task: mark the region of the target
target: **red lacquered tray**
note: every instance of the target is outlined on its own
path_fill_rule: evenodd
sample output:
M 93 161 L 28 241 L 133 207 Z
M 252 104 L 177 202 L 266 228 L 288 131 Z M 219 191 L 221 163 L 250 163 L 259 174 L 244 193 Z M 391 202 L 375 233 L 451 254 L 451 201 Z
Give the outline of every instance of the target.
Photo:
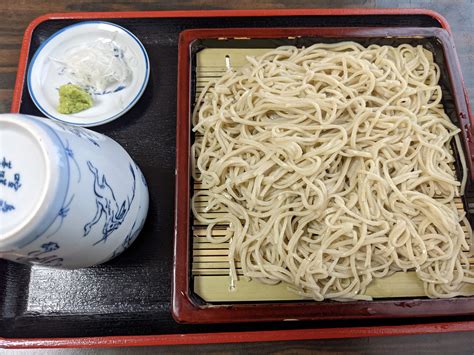
M 241 46 L 244 37 L 250 48 L 254 47 L 253 40 L 278 39 L 285 44 L 297 45 L 303 41 L 307 45 L 327 40 L 356 41 L 366 46 L 374 43 L 379 44 L 399 45 L 405 43 L 416 45 L 423 45 L 432 51 L 435 59 L 441 70 L 440 84 L 443 89 L 445 99 L 449 98 L 452 102 L 445 104 L 446 110 L 452 121 L 462 128 L 462 135 L 466 157 L 471 157 L 474 152 L 467 99 L 464 94 L 463 83 L 452 38 L 446 30 L 434 28 L 310 28 L 208 29 L 184 31 L 180 37 L 178 84 L 179 92 L 178 96 L 176 204 L 176 242 L 173 310 L 175 318 L 180 322 L 201 323 L 215 323 L 298 320 L 358 319 L 383 318 L 407 318 L 462 315 L 474 315 L 474 297 L 464 297 L 448 299 L 409 298 L 366 301 L 334 302 L 277 302 L 209 304 L 198 299 L 192 290 L 191 260 L 189 250 L 192 246 L 190 207 L 191 186 L 190 165 L 190 148 L 191 144 L 190 123 L 192 109 L 190 104 L 193 81 L 191 74 L 193 56 L 205 46 L 203 40 L 227 38 L 214 46 L 232 48 L 232 39 L 236 37 L 234 46 Z M 472 177 L 472 159 L 467 159 L 468 167 Z M 471 193 L 471 184 L 468 184 L 467 195 Z M 466 199 L 465 206 L 470 204 Z M 446 108 L 455 106 L 450 110 Z
M 150 185 L 152 219 L 147 221 L 144 231 L 132 248 L 120 258 L 101 268 L 76 272 L 78 277 L 74 283 L 68 283 L 52 271 L 41 274 L 0 261 L 0 337 L 0 347 L 11 348 L 54 347 L 103 347 L 295 340 L 399 335 L 466 331 L 474 330 L 474 322 L 465 317 L 452 317 L 398 321 L 385 320 L 341 322 L 285 322 L 232 325 L 182 325 L 173 321 L 170 308 L 172 284 L 168 281 L 173 270 L 172 253 L 173 221 L 165 211 L 172 211 L 173 199 L 163 201 L 158 198 L 171 195 L 174 187 L 174 164 L 154 158 L 141 149 L 141 142 L 133 141 L 137 124 L 148 124 L 155 129 L 169 129 L 176 125 L 174 112 L 176 105 L 175 91 L 167 90 L 176 74 L 167 75 L 164 70 L 151 78 L 151 86 L 137 105 L 128 115 L 129 123 L 108 125 L 100 130 L 127 146 L 144 169 L 144 174 L 161 183 L 160 192 Z M 304 21 L 311 27 L 344 26 L 348 27 L 365 26 L 418 26 L 443 28 L 449 32 L 449 27 L 443 17 L 433 11 L 416 9 L 298 9 L 294 10 L 273 10 L 129 12 L 65 13 L 44 15 L 33 21 L 27 28 L 23 39 L 12 107 L 13 112 L 39 114 L 32 104 L 24 85 L 27 65 L 33 51 L 53 32 L 77 21 L 90 20 L 106 20 L 132 27 L 142 41 L 146 36 L 151 61 L 161 57 L 158 68 L 172 67 L 177 59 L 179 30 L 229 26 L 251 27 L 245 23 L 258 23 L 263 27 L 280 26 L 301 27 Z M 169 148 L 170 134 L 156 134 L 154 144 Z M 165 33 L 168 40 L 161 48 L 151 48 L 156 42 L 151 36 Z M 160 175 L 152 175 L 163 170 L 169 165 L 173 169 L 166 179 Z M 96 288 L 110 279 L 112 283 L 106 287 Z M 162 50 L 168 50 L 171 57 L 161 56 Z M 98 298 L 88 294 L 91 290 L 98 293 Z M 152 294 L 142 294 L 148 288 Z M 90 275 L 102 278 L 97 281 Z M 146 280 L 142 275 L 152 275 Z M 158 284 L 150 283 L 149 278 Z

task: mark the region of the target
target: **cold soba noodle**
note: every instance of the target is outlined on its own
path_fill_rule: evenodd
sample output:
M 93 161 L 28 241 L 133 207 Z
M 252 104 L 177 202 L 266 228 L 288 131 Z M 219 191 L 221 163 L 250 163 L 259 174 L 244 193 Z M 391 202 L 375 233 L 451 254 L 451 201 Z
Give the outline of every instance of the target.
M 462 294 L 461 285 L 474 282 L 474 274 L 469 270 L 468 245 L 462 225 L 470 227 L 464 216 L 458 216 L 454 200 L 464 190 L 466 170 L 459 183 L 452 169 L 454 160 L 449 143 L 453 138 L 458 142 L 459 129 L 450 122 L 441 105 L 440 71 L 430 52 L 419 46 L 402 45 L 398 47 L 372 45 L 366 48 L 353 42 L 317 44 L 307 48 L 279 47 L 258 58 L 248 57 L 248 65 L 236 70 L 229 70 L 220 78 L 205 88 L 198 100 L 192 119 L 197 138 L 192 148 L 194 180 L 202 182 L 204 190 L 195 191 L 192 203 L 195 218 L 208 226 L 207 238 L 214 243 L 230 241 L 229 259 L 232 279 L 237 279 L 235 261 L 240 261 L 244 275 L 268 284 L 286 282 L 301 294 L 316 299 L 371 299 L 363 293 L 373 279 L 387 276 L 399 271 L 413 270 L 423 282 L 426 295 L 430 297 L 453 297 Z M 227 238 L 213 237 L 212 230 L 218 224 L 228 225 Z M 195 205 L 195 198 L 207 196 L 207 209 L 200 213 Z M 207 218 L 205 212 L 223 211 L 219 218 Z

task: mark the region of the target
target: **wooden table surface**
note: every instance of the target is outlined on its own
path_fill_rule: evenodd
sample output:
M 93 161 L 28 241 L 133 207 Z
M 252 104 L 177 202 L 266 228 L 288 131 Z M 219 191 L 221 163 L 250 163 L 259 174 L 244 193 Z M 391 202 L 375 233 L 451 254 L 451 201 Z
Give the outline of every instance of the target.
M 156 10 L 224 9 L 281 8 L 371 7 L 392 7 L 425 8 L 437 11 L 447 19 L 452 29 L 466 85 L 471 102 L 474 102 L 474 69 L 470 66 L 474 61 L 474 0 L 404 0 L 400 1 L 380 0 L 355 1 L 343 0 L 264 0 L 260 1 L 250 0 L 233 1 L 225 0 L 204 1 L 200 0 L 142 0 L 138 1 L 96 0 L 0 0 L 0 113 L 9 112 L 11 103 L 22 36 L 25 29 L 29 22 L 39 15 L 52 12 Z M 474 333 L 457 333 L 351 339 L 239 344 L 183 346 L 156 348 L 97 350 L 84 351 L 78 350 L 19 351 L 19 353 L 29 354 L 102 353 L 111 354 L 124 353 L 154 354 L 158 352 L 171 353 L 179 353 L 191 351 L 195 353 L 244 353 L 265 352 L 290 354 L 311 353 L 344 353 L 348 352 L 365 353 L 397 352 L 410 353 L 451 353 L 474 354 Z

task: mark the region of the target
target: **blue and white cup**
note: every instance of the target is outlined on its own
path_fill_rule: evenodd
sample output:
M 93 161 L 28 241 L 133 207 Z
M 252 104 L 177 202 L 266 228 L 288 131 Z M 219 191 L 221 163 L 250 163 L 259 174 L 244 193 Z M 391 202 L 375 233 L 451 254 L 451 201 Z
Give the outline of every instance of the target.
M 42 118 L 17 114 L 2 114 L 0 118 L 0 257 L 17 262 L 72 269 L 93 266 L 109 260 L 122 253 L 137 237 L 144 224 L 148 209 L 148 189 L 143 174 L 125 150 L 116 142 L 105 136 L 87 129 L 67 125 Z

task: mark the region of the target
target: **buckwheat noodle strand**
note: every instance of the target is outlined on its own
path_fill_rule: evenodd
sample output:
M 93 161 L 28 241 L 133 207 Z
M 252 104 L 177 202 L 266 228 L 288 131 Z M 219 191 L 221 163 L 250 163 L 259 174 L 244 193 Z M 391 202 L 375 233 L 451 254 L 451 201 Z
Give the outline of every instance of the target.
M 316 44 L 307 48 L 286 46 L 275 49 L 259 57 L 248 57 L 248 64 L 236 70 L 230 69 L 206 87 L 198 98 L 192 121 L 196 139 L 192 147 L 192 169 L 194 179 L 202 183 L 203 189 L 195 191 L 192 202 L 193 214 L 198 221 L 208 225 L 207 237 L 211 243 L 230 242 L 229 257 L 232 283 L 237 279 L 235 261 L 240 261 L 244 275 L 268 284 L 286 282 L 298 293 L 316 300 L 331 299 L 370 299 L 364 292 L 373 279 L 389 276 L 395 272 L 413 270 L 423 283 L 428 297 L 453 297 L 463 294 L 462 284 L 474 281 L 474 274 L 469 269 L 466 235 L 461 226 L 468 228 L 468 236 L 473 235 L 465 216 L 459 216 L 454 201 L 464 191 L 467 174 L 457 128 L 446 115 L 441 104 L 440 71 L 430 52 L 419 46 L 401 45 L 397 47 L 372 45 L 366 48 L 352 41 L 332 44 Z M 462 183 L 458 182 L 452 168 L 454 160 L 450 145 L 453 138 L 461 158 L 463 170 Z M 228 233 L 224 238 L 211 236 L 216 224 L 226 225 Z M 204 211 L 197 209 L 195 200 L 205 196 L 208 205 Z M 221 211 L 218 218 L 207 217 L 207 211 Z

